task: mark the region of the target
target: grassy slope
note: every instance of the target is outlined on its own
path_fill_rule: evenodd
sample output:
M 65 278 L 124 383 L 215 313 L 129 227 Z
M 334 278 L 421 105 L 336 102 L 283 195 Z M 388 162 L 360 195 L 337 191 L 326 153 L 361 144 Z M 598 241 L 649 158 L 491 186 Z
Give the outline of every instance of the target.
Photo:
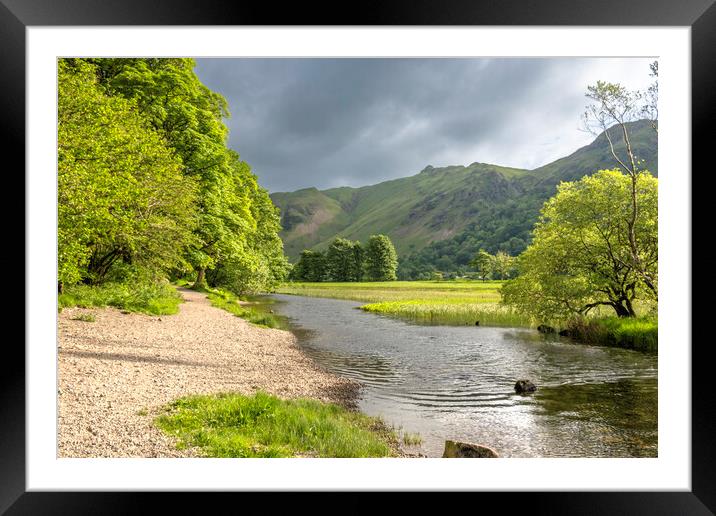
M 477 213 L 481 202 L 498 202 L 504 198 L 521 194 L 512 184 L 512 180 L 527 172 L 517 169 L 475 163 L 467 167 L 459 166 L 436 169 L 430 166 L 415 176 L 398 179 L 360 188 L 340 188 L 323 191 L 311 190 L 272 194 L 273 201 L 282 210 L 283 238 L 287 254 L 294 260 L 303 248 L 324 249 L 337 236 L 365 242 L 373 234 L 384 233 L 391 237 L 399 253 L 406 253 L 425 246 L 433 240 L 446 238 L 454 234 Z M 327 211 L 334 214 L 329 222 L 319 223 Z M 316 228 L 310 233 L 304 232 L 310 227 Z
M 464 232 L 489 228 L 496 219 L 504 219 L 509 227 L 505 234 L 527 238 L 542 203 L 554 193 L 559 181 L 576 179 L 602 168 L 613 168 L 615 163 L 609 151 L 605 138 L 602 134 L 595 141 L 566 157 L 532 171 L 475 163 L 466 167 L 456 166 L 441 168 L 428 167 L 416 175 L 360 188 L 337 188 L 318 192 L 315 188 L 288 193 L 271 193 L 272 200 L 282 210 L 283 237 L 287 254 L 294 261 L 304 248 L 324 248 L 337 236 L 364 241 L 372 234 L 383 233 L 391 237 L 401 258 L 424 249 L 432 243 L 456 238 L 464 240 Z M 630 130 L 636 154 L 645 160 L 646 167 L 657 175 L 656 136 L 646 123 L 636 123 Z M 617 149 L 624 146 L 617 134 Z

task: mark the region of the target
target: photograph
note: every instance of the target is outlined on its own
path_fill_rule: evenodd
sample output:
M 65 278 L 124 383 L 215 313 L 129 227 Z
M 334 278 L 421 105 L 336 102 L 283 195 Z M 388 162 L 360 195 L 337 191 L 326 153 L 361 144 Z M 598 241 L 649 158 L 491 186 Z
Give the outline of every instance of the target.
M 691 214 L 707 190 L 695 183 L 713 113 L 710 57 L 715 11 L 690 0 L 678 14 L 664 7 L 625 13 L 617 25 L 602 7 L 564 13 L 544 6 L 528 19 L 520 10 L 467 8 L 432 18 L 420 7 L 399 16 L 358 14 L 352 25 L 244 15 L 231 8 L 179 9 L 171 16 L 114 9 L 30 11 L 18 5 L 9 10 L 3 66 L 6 144 L 25 159 L 25 351 L 5 379 L 0 462 L 9 482 L 0 482 L 0 514 L 106 511 L 124 514 L 152 492 L 449 491 L 493 495 L 509 509 L 525 501 L 537 513 L 710 514 L 713 453 L 707 346 L 696 331 L 706 305 L 693 300 L 692 271 L 703 220 Z
M 658 458 L 659 59 L 652 57 L 269 58 L 144 57 L 62 57 L 57 60 L 57 165 L 58 457 L 325 458 Z

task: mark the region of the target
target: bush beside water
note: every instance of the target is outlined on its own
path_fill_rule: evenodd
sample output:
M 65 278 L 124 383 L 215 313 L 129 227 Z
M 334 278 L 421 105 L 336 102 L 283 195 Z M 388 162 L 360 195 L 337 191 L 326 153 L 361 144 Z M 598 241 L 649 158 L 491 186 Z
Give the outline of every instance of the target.
M 567 327 L 571 337 L 583 343 L 633 349 L 641 351 L 658 352 L 658 320 L 653 317 L 627 318 L 607 317 L 596 319 L 581 319 L 570 322 Z

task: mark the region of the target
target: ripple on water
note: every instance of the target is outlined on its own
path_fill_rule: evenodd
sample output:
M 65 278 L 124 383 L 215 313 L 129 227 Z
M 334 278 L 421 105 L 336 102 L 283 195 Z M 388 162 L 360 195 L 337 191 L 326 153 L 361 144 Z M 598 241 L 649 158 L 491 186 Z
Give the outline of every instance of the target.
M 657 456 L 657 357 L 626 350 L 576 345 L 559 338 L 546 339 L 536 332 L 522 329 L 414 325 L 354 309 L 360 302 L 278 295 L 272 309 L 288 317 L 302 347 L 319 363 L 338 374 L 362 382 L 360 409 L 423 436 L 423 453 L 433 456 L 441 456 L 445 439 L 458 439 L 486 444 L 498 450 L 501 456 L 622 457 Z M 539 386 L 535 394 L 527 396 L 515 395 L 514 382 L 521 378 L 529 378 Z

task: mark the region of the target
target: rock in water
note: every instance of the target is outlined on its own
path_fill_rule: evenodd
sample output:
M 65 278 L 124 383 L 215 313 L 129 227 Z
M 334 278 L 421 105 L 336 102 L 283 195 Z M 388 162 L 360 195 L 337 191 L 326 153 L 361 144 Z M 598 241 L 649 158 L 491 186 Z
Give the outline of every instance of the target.
M 529 380 L 518 380 L 515 385 L 514 388 L 517 393 L 523 393 L 534 392 L 538 389 L 535 384 Z
M 447 440 L 446 439 L 443 458 L 499 458 L 498 454 L 490 448 L 485 446 Z

